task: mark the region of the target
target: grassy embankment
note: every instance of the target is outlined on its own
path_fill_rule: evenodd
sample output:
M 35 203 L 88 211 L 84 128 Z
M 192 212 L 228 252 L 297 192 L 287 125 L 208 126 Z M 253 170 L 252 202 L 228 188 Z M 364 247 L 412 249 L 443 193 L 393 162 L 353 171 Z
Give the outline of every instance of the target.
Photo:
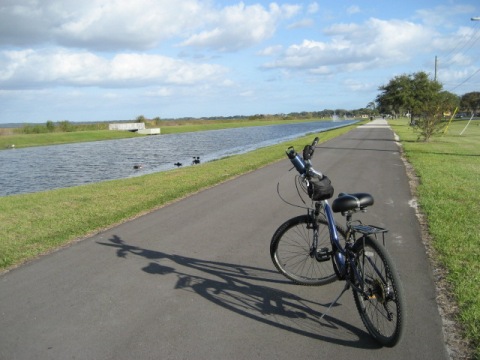
M 281 144 L 256 150 L 252 152 L 202 164 L 194 167 L 188 167 L 132 178 L 36 193 L 0 197 L 0 270 L 14 266 L 84 236 L 162 206 L 170 202 L 268 164 L 284 158 L 285 144 Z M 320 134 L 323 141 L 351 130 L 354 126 L 334 130 Z M 313 134 L 289 143 L 301 147 L 313 138 Z
M 125 138 L 142 136 L 131 132 L 123 131 L 94 130 L 96 131 L 83 131 L 50 133 L 34 134 L 18 134 L 0 135 L 0 151 L 9 148 L 13 145 L 17 148 L 20 148 L 36 146 L 55 145 L 70 143 L 95 141 L 106 140 L 111 140 Z
M 472 122 L 463 135 L 459 135 L 468 121 L 453 121 L 445 135 L 435 137 L 428 142 L 416 142 L 417 136 L 408 125 L 407 120 L 394 120 L 389 122 L 399 136 L 409 162 L 414 168 L 420 183 L 417 190 L 421 212 L 426 216 L 431 241 L 440 262 L 446 268 L 447 278 L 459 306 L 459 320 L 465 329 L 467 337 L 473 344 L 476 351 L 476 358 L 480 359 L 480 194 L 480 121 Z
M 55 145 L 69 143 L 108 140 L 144 136 L 148 135 L 140 135 L 133 132 L 123 131 L 110 131 L 105 129 L 99 130 L 89 130 L 85 127 L 87 130 L 67 132 L 49 132 L 34 134 L 26 134 L 20 133 L 20 129 L 0 129 L 0 150 L 8 149 L 13 145 L 17 148 L 33 146 Z M 258 126 L 281 124 L 298 123 L 300 120 L 281 120 L 273 119 L 271 120 L 233 120 L 225 121 L 215 120 L 171 121 L 166 121 L 160 126 L 162 135 L 174 133 L 191 132 L 232 128 Z M 302 120 L 300 122 L 311 121 L 318 121 L 318 119 Z

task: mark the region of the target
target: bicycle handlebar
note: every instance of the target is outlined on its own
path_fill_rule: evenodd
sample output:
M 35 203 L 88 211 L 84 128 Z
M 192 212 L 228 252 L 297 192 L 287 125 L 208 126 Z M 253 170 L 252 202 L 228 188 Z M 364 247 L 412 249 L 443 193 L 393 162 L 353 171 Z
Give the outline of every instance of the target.
M 306 145 L 303 151 L 303 159 L 300 155 L 299 156 L 292 145 L 285 151 L 288 157 L 298 172 L 302 175 L 308 177 L 317 176 L 321 179 L 324 176 L 319 172 L 315 171 L 312 167 L 310 161 L 313 156 L 315 149 L 315 147 L 320 139 L 316 136 L 311 145 Z
M 303 151 L 303 157 L 304 161 L 310 160 L 313 156 L 315 150 L 315 146 L 316 146 L 319 140 L 319 139 L 317 136 L 313 141 L 311 145 L 306 145 Z

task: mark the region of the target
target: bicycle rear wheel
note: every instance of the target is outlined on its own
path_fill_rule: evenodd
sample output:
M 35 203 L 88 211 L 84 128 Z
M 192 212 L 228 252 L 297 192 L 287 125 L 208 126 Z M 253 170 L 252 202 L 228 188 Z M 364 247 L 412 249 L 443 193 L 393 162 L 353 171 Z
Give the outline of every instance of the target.
M 353 248 L 356 254 L 356 264 L 357 270 L 364 282 L 364 293 L 353 290 L 354 299 L 362 321 L 369 332 L 379 343 L 385 346 L 392 347 L 396 345 L 400 340 L 403 334 L 406 319 L 405 302 L 402 287 L 390 256 L 384 247 L 371 237 L 360 238 L 355 244 Z M 355 285 L 360 286 L 354 278 L 352 281 Z
M 311 218 L 307 215 L 303 215 L 288 220 L 278 228 L 271 240 L 270 251 L 271 258 L 274 264 L 281 274 L 298 284 L 305 285 L 323 285 L 335 281 L 337 278 L 331 260 L 331 247 L 329 231 L 326 220 L 322 219 L 318 219 L 318 242 L 316 254 L 312 249 L 314 231 L 311 225 Z M 336 226 L 341 242 L 345 242 L 345 231 L 340 226 Z

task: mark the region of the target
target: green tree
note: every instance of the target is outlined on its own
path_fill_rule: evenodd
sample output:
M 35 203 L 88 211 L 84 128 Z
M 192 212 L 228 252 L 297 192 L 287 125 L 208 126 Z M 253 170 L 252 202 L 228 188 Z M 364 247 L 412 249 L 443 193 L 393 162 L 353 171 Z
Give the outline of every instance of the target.
M 146 123 L 147 119 L 146 120 L 145 116 L 141 115 L 137 117 L 136 120 L 137 123 Z
M 395 116 L 408 112 L 411 118 L 411 124 L 419 134 L 419 139 L 427 141 L 436 133 L 442 129 L 443 112 L 450 111 L 458 104 L 458 97 L 451 93 L 442 90 L 442 86 L 439 82 L 429 79 L 428 75 L 424 72 L 419 72 L 414 74 L 398 76 L 394 78 L 386 85 L 379 87 L 381 93 L 377 96 L 376 101 L 383 112 L 390 113 Z
M 49 120 L 46 123 L 46 125 L 47 131 L 52 132 L 56 131 L 55 130 L 55 125 L 53 121 Z
M 74 126 L 67 120 L 63 120 L 63 121 L 58 122 L 58 126 L 60 130 L 60 131 L 65 132 L 71 132 L 75 130 Z
M 443 91 L 434 95 L 426 102 L 418 106 L 418 112 L 419 110 L 421 115 L 417 118 L 413 125 L 415 130 L 419 133 L 419 138 L 427 141 L 434 135 L 439 132 L 444 128 L 445 124 L 443 121 L 445 112 L 452 112 L 458 106 L 459 100 L 458 96 L 447 91 Z
M 388 84 L 380 87 L 381 94 L 377 96 L 376 101 L 378 108 L 381 113 L 390 114 L 394 117 L 396 117 L 403 113 L 407 112 L 408 110 L 412 90 L 410 76 L 406 75 L 400 75 L 390 80 Z
M 469 111 L 473 114 L 477 113 L 480 109 L 480 92 L 471 92 L 464 94 L 461 98 L 460 105 L 462 109 Z
M 441 100 L 438 97 L 441 90 L 442 90 L 442 86 L 439 82 L 430 80 L 425 72 L 421 72 L 411 75 L 411 89 L 407 100 L 412 119 L 416 120 L 416 116 L 420 119 L 425 118 L 428 114 L 432 114 L 440 111 L 440 114 L 443 114 L 443 109 L 441 109 L 441 104 L 437 101 Z

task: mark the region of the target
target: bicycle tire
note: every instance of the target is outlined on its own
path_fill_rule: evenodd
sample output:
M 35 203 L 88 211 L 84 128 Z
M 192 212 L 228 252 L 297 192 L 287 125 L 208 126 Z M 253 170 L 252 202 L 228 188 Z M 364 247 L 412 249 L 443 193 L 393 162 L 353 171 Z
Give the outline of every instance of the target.
M 359 292 L 352 288 L 356 306 L 363 323 L 368 331 L 382 346 L 393 347 L 399 342 L 403 335 L 406 319 L 406 308 L 405 299 L 402 286 L 392 260 L 385 247 L 381 245 L 370 235 L 355 242 L 353 249 L 356 254 L 356 265 L 358 273 L 365 279 L 366 287 L 365 291 L 368 296 L 364 296 Z M 351 281 L 356 285 L 354 280 Z
M 331 260 L 327 260 L 319 261 L 315 256 L 311 256 L 310 251 L 313 239 L 313 230 L 309 224 L 311 221 L 309 215 L 302 215 L 290 219 L 281 225 L 273 235 L 270 246 L 270 253 L 272 261 L 280 273 L 297 284 L 311 286 L 328 284 L 338 279 Z M 318 219 L 319 228 L 318 231 L 318 249 L 324 248 L 331 252 L 331 245 L 328 227 L 326 220 L 322 219 Z M 342 227 L 335 225 L 341 241 L 345 243 L 345 232 Z

